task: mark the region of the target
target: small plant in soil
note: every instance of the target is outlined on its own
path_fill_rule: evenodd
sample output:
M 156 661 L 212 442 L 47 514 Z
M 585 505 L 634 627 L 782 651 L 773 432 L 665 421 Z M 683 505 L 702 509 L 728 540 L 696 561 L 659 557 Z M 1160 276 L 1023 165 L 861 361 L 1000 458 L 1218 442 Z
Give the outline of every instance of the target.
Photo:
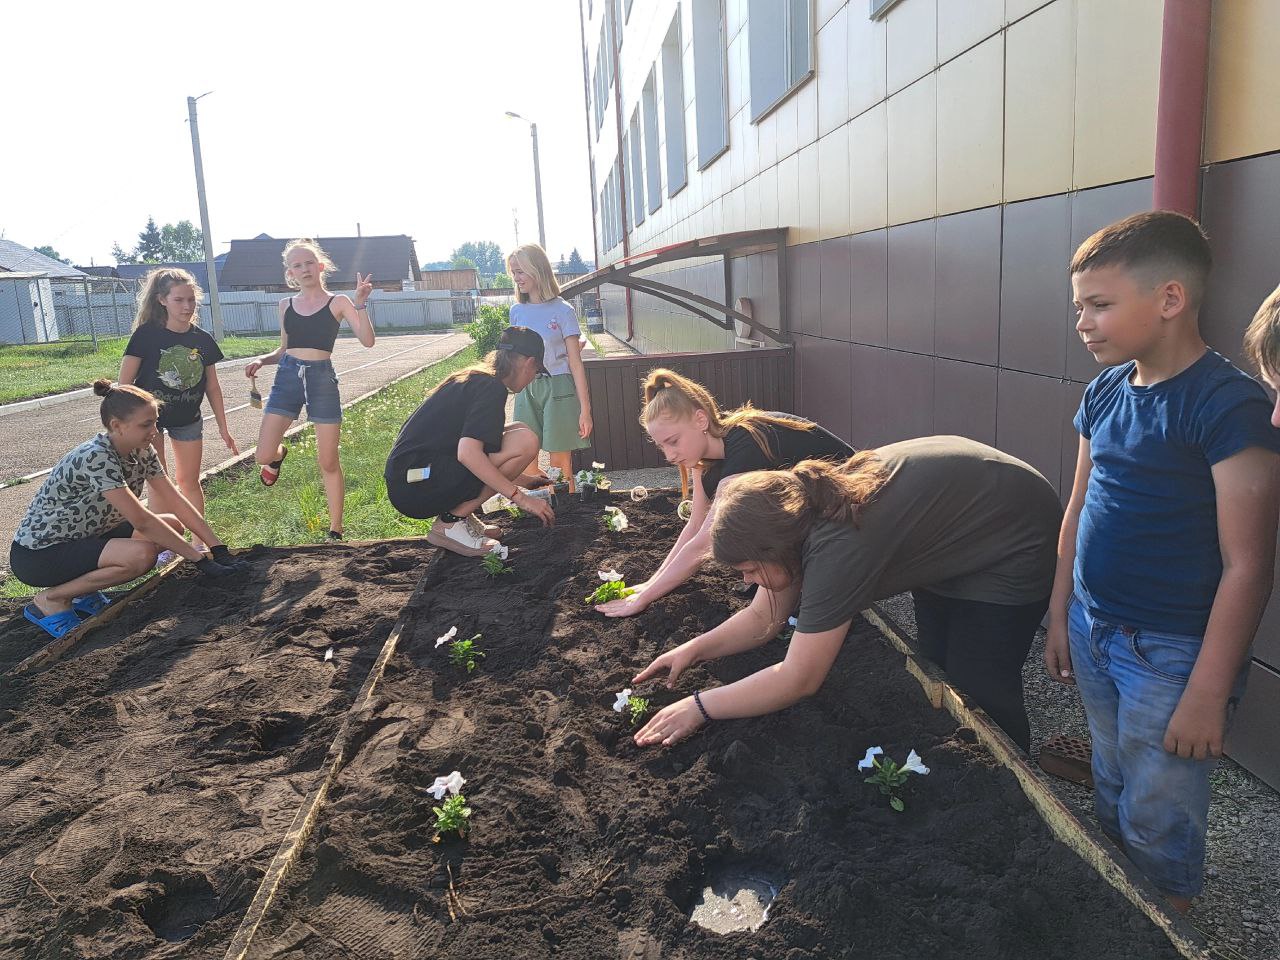
M 579 470 L 574 476 L 575 482 L 580 491 L 586 499 L 591 498 L 596 490 L 606 491 L 610 488 L 611 482 L 603 473 L 605 465 L 599 462 L 593 462 L 591 468 Z
M 523 511 L 513 503 L 508 501 L 503 507 L 508 514 L 513 519 L 518 519 L 523 515 Z
M 475 647 L 475 642 L 481 639 L 482 635 L 478 633 L 469 639 L 456 639 L 457 627 L 455 626 L 436 640 L 436 648 L 448 643 L 450 648 L 449 653 L 450 660 L 455 666 L 464 667 L 469 674 L 478 666 L 478 661 L 486 656 L 482 651 Z
M 504 574 L 510 574 L 514 570 L 506 564 L 509 548 L 505 546 L 500 545 L 490 550 L 482 559 L 481 562 L 485 572 L 489 577 L 494 578 Z
M 604 528 L 608 532 L 622 532 L 630 525 L 627 517 L 620 508 L 613 506 L 607 506 L 601 518 L 601 522 Z
M 906 806 L 899 795 L 911 774 L 926 775 L 930 772 L 914 749 L 910 751 L 905 762 L 901 766 L 886 756 L 882 760 L 877 758 L 883 755 L 883 749 L 877 745 L 868 749 L 863 759 L 857 764 L 860 770 L 871 769 L 876 771 L 863 782 L 878 786 L 881 793 L 889 798 L 889 804 L 896 812 L 902 812 Z
M 466 781 L 457 770 L 446 776 L 438 776 L 428 791 L 438 800 L 444 799 L 441 806 L 433 806 L 432 810 L 436 817 L 436 835 L 433 841 L 438 843 L 447 833 L 454 833 L 460 838 L 465 838 L 468 827 L 468 821 L 474 811 L 466 805 L 466 800 L 460 791 Z M 451 795 L 444 800 L 446 792 Z
M 617 693 L 613 708 L 615 712 L 626 713 L 629 717 L 632 726 L 637 726 L 650 711 L 650 701 L 646 698 L 635 696 L 630 688 L 625 688 Z
M 623 598 L 635 593 L 634 589 L 627 586 L 620 575 L 614 569 L 597 571 L 599 576 L 603 582 L 593 593 L 583 599 L 587 604 L 600 604 Z

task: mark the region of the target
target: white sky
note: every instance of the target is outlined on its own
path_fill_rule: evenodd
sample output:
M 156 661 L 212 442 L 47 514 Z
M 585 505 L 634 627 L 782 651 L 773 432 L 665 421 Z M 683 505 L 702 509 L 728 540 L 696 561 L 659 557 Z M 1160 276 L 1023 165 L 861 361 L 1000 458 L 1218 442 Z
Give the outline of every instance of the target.
M 356 3 L 227 0 L 201 4 L 126 0 L 113 4 L 55 1 L 4 5 L 4 133 L 0 137 L 0 231 L 5 238 L 31 247 L 48 244 L 77 264 L 109 263 L 113 241 L 131 250 L 149 214 L 160 224 L 187 219 L 200 226 L 185 97 L 214 91 L 199 102 L 199 125 L 215 253 L 224 252 L 232 238 L 343 235 L 405 233 L 414 237 L 421 262 L 443 259 L 464 240 L 492 240 L 506 251 L 514 247 L 512 208 L 518 208 L 520 241 L 538 240 L 529 127 L 503 116 L 508 109 L 537 121 L 548 249 L 553 260 L 576 246 L 587 261 L 593 256 L 578 0 L 366 0 Z

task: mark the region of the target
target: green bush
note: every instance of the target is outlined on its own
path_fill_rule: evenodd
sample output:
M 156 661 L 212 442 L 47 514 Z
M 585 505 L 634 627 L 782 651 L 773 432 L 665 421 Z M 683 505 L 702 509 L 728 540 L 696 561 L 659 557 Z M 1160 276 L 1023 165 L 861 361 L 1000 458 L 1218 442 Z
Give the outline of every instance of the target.
M 504 329 L 510 324 L 509 315 L 510 309 L 508 305 L 482 304 L 477 311 L 477 319 L 463 328 L 475 343 L 479 354 L 483 357 L 497 348 L 498 341 Z

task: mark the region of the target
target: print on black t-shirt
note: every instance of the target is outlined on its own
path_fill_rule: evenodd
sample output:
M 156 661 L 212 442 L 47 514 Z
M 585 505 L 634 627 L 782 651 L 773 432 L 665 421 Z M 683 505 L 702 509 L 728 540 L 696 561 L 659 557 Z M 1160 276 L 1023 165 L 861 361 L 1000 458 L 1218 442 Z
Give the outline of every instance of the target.
M 153 394 L 162 402 L 159 423 L 160 428 L 182 427 L 193 423 L 201 417 L 200 407 L 204 399 L 207 379 L 206 367 L 222 360 L 224 356 L 213 337 L 195 325 L 181 334 L 159 325 L 145 324 L 135 329 L 125 349 L 125 354 L 141 360 L 135 384 Z

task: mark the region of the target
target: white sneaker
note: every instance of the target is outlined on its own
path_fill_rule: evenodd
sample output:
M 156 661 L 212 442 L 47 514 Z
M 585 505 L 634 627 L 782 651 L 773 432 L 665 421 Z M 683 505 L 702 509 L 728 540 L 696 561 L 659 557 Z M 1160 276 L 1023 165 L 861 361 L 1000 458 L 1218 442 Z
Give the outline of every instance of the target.
M 468 529 L 466 522 L 456 522 L 448 525 L 437 520 L 432 526 L 427 538 L 429 543 L 447 550 L 466 556 L 482 556 L 490 551 L 496 542 L 482 536 L 477 536 Z

